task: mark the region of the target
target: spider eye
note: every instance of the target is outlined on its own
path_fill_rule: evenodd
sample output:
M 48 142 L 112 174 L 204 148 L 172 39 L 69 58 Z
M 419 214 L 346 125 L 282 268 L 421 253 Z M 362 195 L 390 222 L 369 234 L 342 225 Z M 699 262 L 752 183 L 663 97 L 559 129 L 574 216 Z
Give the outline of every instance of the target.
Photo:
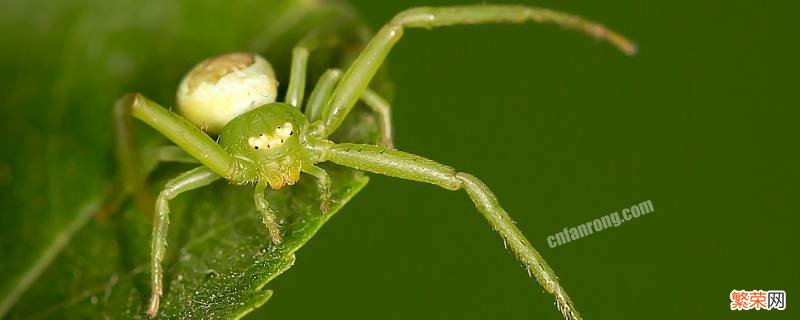
M 293 131 L 290 131 L 289 134 L 289 136 L 292 136 L 293 135 Z
M 254 146 L 254 149 L 259 149 L 259 146 Z

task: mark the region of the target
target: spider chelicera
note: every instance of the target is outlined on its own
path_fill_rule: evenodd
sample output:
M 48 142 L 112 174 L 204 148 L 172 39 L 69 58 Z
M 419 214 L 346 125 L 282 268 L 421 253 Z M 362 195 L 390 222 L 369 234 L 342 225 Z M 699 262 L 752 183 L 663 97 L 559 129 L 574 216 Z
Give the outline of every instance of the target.
M 281 243 L 280 226 L 264 195 L 267 186 L 276 189 L 296 183 L 302 171 L 316 178 L 323 213 L 330 207 L 330 179 L 326 171 L 314 164 L 329 161 L 343 166 L 394 177 L 434 184 L 449 190 L 464 190 L 511 250 L 546 291 L 554 295 L 557 307 L 567 320 L 581 318 L 553 271 L 516 226 L 488 187 L 474 176 L 422 157 L 392 149 L 388 104 L 367 86 L 396 42 L 401 38 L 406 27 L 428 28 L 461 24 L 516 23 L 528 22 L 551 23 L 581 31 L 610 42 L 627 54 L 633 54 L 636 49 L 628 40 L 598 24 L 570 14 L 539 8 L 509 5 L 476 5 L 470 6 L 413 8 L 399 13 L 377 33 L 343 75 L 338 70 L 330 69 L 320 77 L 302 112 L 307 62 L 310 48 L 301 44 L 293 50 L 291 75 L 284 102 L 276 102 L 277 81 L 268 62 L 256 54 L 244 53 L 227 54 L 204 61 L 194 68 L 183 81 L 178 92 L 178 106 L 182 116 L 167 110 L 137 93 L 120 97 L 114 109 L 118 143 L 117 151 L 128 191 L 143 183 L 136 168 L 138 159 L 132 143 L 130 116 L 137 118 L 154 128 L 203 165 L 169 180 L 156 199 L 151 262 L 152 290 L 147 314 L 153 318 L 157 313 L 162 292 L 162 262 L 165 252 L 170 209 L 168 202 L 180 194 L 223 179 L 237 185 L 255 185 L 254 199 L 273 244 Z M 376 111 L 382 122 L 381 145 L 335 143 L 327 139 L 340 125 L 359 99 Z M 217 143 L 209 134 L 219 134 Z

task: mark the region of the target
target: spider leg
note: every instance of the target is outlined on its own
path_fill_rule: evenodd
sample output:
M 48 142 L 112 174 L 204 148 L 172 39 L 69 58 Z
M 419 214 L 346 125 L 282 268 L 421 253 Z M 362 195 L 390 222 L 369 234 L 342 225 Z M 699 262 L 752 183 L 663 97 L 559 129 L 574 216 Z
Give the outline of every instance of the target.
M 333 89 L 341 76 L 340 70 L 336 69 L 328 69 L 320 78 L 310 96 L 305 112 L 307 118 L 312 124 L 311 131 L 319 136 L 322 129 L 322 122 L 318 122 L 329 106 L 328 102 Z M 361 97 L 364 104 L 377 114 L 380 122 L 380 144 L 393 149 L 392 129 L 390 106 L 388 102 L 377 93 L 367 87 Z
M 102 217 L 117 210 L 128 197 L 132 194 L 135 203 L 141 212 L 152 215 L 152 205 L 155 198 L 147 187 L 145 182 L 150 173 L 162 162 L 176 162 L 194 164 L 198 164 L 199 162 L 177 146 L 171 145 L 161 146 L 149 153 L 140 154 L 135 139 L 135 135 L 130 106 L 124 99 L 119 99 L 112 110 L 115 144 L 115 153 L 120 169 L 123 188 L 97 216 Z
M 332 94 L 330 108 L 324 115 L 324 132 L 320 137 L 327 137 L 337 129 L 366 88 L 392 48 L 401 39 L 405 28 L 430 28 L 455 25 L 473 24 L 534 22 L 539 23 L 552 23 L 566 28 L 579 30 L 598 38 L 609 41 L 628 55 L 636 52 L 636 46 L 620 35 L 595 22 L 587 20 L 575 15 L 541 8 L 513 5 L 470 5 L 468 6 L 438 7 L 421 7 L 409 9 L 398 14 L 373 37 L 359 56 L 346 72 L 341 81 Z
M 280 227 L 277 221 L 277 217 L 272 209 L 271 210 L 264 194 L 267 184 L 264 180 L 260 180 L 256 185 L 254 193 L 254 198 L 256 207 L 262 217 L 262 221 L 265 225 L 269 233 L 272 242 L 277 245 L 282 242 L 280 231 Z
M 391 110 L 390 104 L 382 97 L 377 93 L 370 89 L 366 88 L 361 98 L 361 99 L 371 110 L 377 114 L 380 124 L 380 144 L 388 148 L 394 149 L 392 133 Z
M 205 133 L 182 117 L 165 109 L 156 103 L 137 93 L 133 93 L 124 96 L 118 100 L 115 106 L 115 120 L 124 124 L 117 126 L 119 140 L 117 152 L 123 167 L 123 175 L 132 177 L 133 181 L 141 185 L 143 179 L 135 175 L 136 168 L 141 166 L 133 144 L 133 138 L 130 123 L 125 126 L 125 120 L 119 120 L 128 117 L 124 114 L 129 114 L 139 119 L 155 129 L 201 163 L 219 175 L 229 180 L 236 181 L 248 180 L 242 176 L 244 171 L 241 167 L 244 163 L 237 161 Z
M 285 99 L 285 102 L 298 108 L 301 108 L 305 92 L 305 86 L 307 71 L 307 66 L 309 55 L 309 48 L 299 45 L 293 49 L 289 83 Z
M 176 163 L 195 164 L 201 164 L 200 162 L 185 151 L 179 147 L 174 145 L 165 145 L 156 149 L 152 157 L 155 163 L 168 162 Z M 152 169 L 145 171 L 150 172 Z
M 329 176 L 325 170 L 319 167 L 312 164 L 307 164 L 303 166 L 302 171 L 307 173 L 313 176 L 317 179 L 317 183 L 318 191 L 320 194 L 320 208 L 323 213 L 327 213 L 330 207 L 331 203 L 331 192 L 330 190 L 331 180 Z
M 115 155 L 117 159 L 122 176 L 123 192 L 124 195 L 120 195 L 118 203 L 125 200 L 129 194 L 133 194 L 135 203 L 143 213 L 150 213 L 153 198 L 151 194 L 145 187 L 145 182 L 147 174 L 142 168 L 142 160 L 137 147 L 135 139 L 135 133 L 133 127 L 133 118 L 130 111 L 129 103 L 123 99 L 119 99 L 115 104 L 112 110 L 115 142 Z
M 301 109 L 305 92 L 305 88 L 307 75 L 307 68 L 310 52 L 316 50 L 324 48 L 333 47 L 341 42 L 334 31 L 344 26 L 339 25 L 328 30 L 316 29 L 307 34 L 293 49 L 289 83 L 285 100 L 286 103 Z M 336 75 L 337 81 L 340 75 Z
M 152 290 L 147 313 L 151 318 L 156 316 L 159 308 L 160 298 L 163 293 L 163 270 L 161 264 L 166 251 L 169 216 L 170 211 L 168 202 L 184 192 L 208 185 L 221 177 L 206 166 L 202 166 L 186 172 L 173 179 L 169 180 L 157 198 L 155 207 L 156 213 L 156 217 L 153 229 L 151 253 L 151 284 Z
M 379 146 L 346 143 L 338 144 L 323 140 L 310 144 L 309 151 L 319 161 L 329 161 L 352 168 L 404 179 L 434 184 L 449 190 L 464 189 L 478 209 L 508 245 L 511 250 L 546 291 L 554 295 L 558 308 L 567 320 L 582 319 L 571 300 L 559 283 L 556 275 L 539 253 L 516 226 L 508 214 L 500 205 L 495 196 L 485 184 L 470 174 L 458 172 L 450 167 L 416 155 Z
M 305 110 L 305 114 L 310 123 L 321 119 L 323 113 L 332 92 L 335 86 L 341 77 L 341 71 L 337 69 L 328 69 L 322 74 L 310 95 Z

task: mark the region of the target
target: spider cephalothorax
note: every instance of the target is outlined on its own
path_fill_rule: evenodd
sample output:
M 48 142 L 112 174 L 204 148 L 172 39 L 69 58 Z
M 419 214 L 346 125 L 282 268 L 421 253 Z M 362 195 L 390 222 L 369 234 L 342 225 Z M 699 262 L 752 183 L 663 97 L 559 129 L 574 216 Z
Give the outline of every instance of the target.
M 305 117 L 296 107 L 283 103 L 270 103 L 242 114 L 230 121 L 223 129 L 219 139 L 220 145 L 236 159 L 244 172 L 241 176 L 252 177 L 257 179 L 243 182 L 258 182 L 255 180 L 266 180 L 273 189 L 278 189 L 286 185 L 291 185 L 298 181 L 305 156 L 303 146 L 308 123 Z
M 133 147 L 130 114 L 158 130 L 202 165 L 169 181 L 157 198 L 151 262 L 152 290 L 147 313 L 153 318 L 158 312 L 163 287 L 161 262 L 165 254 L 170 211 L 168 202 L 183 192 L 205 186 L 221 178 L 236 184 L 254 183 L 255 208 L 261 216 L 273 245 L 279 245 L 282 240 L 279 222 L 264 193 L 268 185 L 275 189 L 297 182 L 302 171 L 316 178 L 322 213 L 327 212 L 331 201 L 330 178 L 327 172 L 314 164 L 326 161 L 352 168 L 404 179 L 434 184 L 449 190 L 465 190 L 477 208 L 500 235 L 505 243 L 546 291 L 554 295 L 557 307 L 567 320 L 581 317 L 553 271 L 516 226 L 488 187 L 474 176 L 416 155 L 396 150 L 392 146 L 388 102 L 367 87 L 394 44 L 402 37 L 404 28 L 422 27 L 427 28 L 460 24 L 546 22 L 583 31 L 595 37 L 606 39 L 627 53 L 633 54 L 637 48 L 624 38 L 598 24 L 573 15 L 545 9 L 508 5 L 476 5 L 440 8 L 430 7 L 415 8 L 399 13 L 375 35 L 345 73 L 331 68 L 321 75 L 304 105 L 307 64 L 311 45 L 326 42 L 308 38 L 293 50 L 291 74 L 283 103 L 276 103 L 277 84 L 273 70 L 267 61 L 254 53 L 236 53 L 219 56 L 200 63 L 183 80 L 178 91 L 179 110 L 185 118 L 171 112 L 136 93 L 119 99 L 114 112 L 119 143 L 117 152 L 128 191 L 136 192 L 142 181 L 139 156 Z M 336 143 L 327 139 L 343 122 L 358 100 L 376 112 L 382 123 L 380 145 Z M 221 132 L 218 143 L 209 136 Z

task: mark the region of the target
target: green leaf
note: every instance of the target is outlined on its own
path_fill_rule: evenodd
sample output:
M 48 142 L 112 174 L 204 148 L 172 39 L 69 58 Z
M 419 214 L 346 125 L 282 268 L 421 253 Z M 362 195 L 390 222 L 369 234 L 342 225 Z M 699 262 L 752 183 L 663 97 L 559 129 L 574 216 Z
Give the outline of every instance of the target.
M 13 49 L 0 51 L 2 140 L 0 165 L 0 315 L 13 319 L 84 318 L 145 318 L 144 306 L 149 294 L 149 249 L 151 221 L 131 203 L 109 211 L 108 202 L 117 195 L 118 173 L 112 154 L 110 110 L 114 100 L 127 91 L 139 91 L 161 104 L 172 105 L 178 80 L 194 63 L 214 54 L 232 51 L 257 51 L 269 59 L 281 75 L 287 75 L 291 47 L 303 36 L 315 28 L 342 30 L 343 46 L 361 42 L 361 23 L 346 4 L 298 0 L 245 1 L 137 1 L 125 2 L 64 0 L 60 1 L 11 1 L 0 6 L 0 33 Z M 251 188 L 217 183 L 211 187 L 182 195 L 170 204 L 173 208 L 161 318 L 238 318 L 264 303 L 272 295 L 265 285 L 293 264 L 294 254 L 337 211 L 366 184 L 368 179 L 360 172 L 327 165 L 333 179 L 334 206 L 328 215 L 321 214 L 313 177 L 303 176 L 298 185 L 267 193 L 270 203 L 284 218 L 285 243 L 273 248 L 254 208 Z M 358 110 L 337 136 L 341 141 L 375 141 L 375 120 L 363 110 Z M 313 82 L 326 67 L 340 67 L 352 58 L 352 51 L 335 48 L 312 53 L 310 78 Z M 158 167 L 149 181 L 150 191 L 157 191 L 165 180 L 191 167 L 175 164 Z M 162 138 L 144 125 L 137 126 L 144 149 L 164 142 Z

